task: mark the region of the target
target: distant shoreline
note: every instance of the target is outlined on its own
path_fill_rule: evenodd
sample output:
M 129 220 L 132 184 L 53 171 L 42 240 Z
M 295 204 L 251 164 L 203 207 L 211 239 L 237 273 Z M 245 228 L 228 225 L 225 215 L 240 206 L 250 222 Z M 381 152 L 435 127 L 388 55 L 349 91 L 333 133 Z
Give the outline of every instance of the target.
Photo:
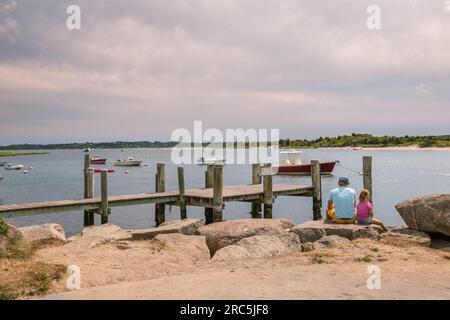
M 0 152 L 0 157 L 8 157 L 23 156 L 40 155 L 47 155 L 51 153 L 47 152 Z

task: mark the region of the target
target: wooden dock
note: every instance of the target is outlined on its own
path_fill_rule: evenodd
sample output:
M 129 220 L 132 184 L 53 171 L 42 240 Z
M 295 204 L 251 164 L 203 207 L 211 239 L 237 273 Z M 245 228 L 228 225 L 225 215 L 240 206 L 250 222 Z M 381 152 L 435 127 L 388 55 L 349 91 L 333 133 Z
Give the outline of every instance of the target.
M 0 205 L 0 218 L 5 218 L 65 212 L 84 211 L 84 226 L 94 225 L 94 214 L 101 214 L 101 224 L 108 222 L 108 216 L 111 212 L 111 208 L 123 206 L 150 204 L 155 204 L 155 222 L 157 226 L 165 221 L 165 205 L 180 206 L 181 219 L 187 218 L 187 206 L 205 207 L 205 223 L 222 221 L 222 213 L 225 203 L 235 201 L 251 202 L 251 213 L 254 218 L 262 217 L 267 218 L 272 218 L 272 206 L 275 198 L 281 196 L 304 196 L 313 198 L 313 213 L 315 219 L 320 219 L 322 206 L 320 166 L 319 161 L 312 161 L 312 186 L 272 184 L 271 164 L 265 164 L 263 168 L 257 164 L 253 165 L 252 176 L 252 184 L 246 185 L 223 186 L 223 165 L 209 165 L 205 173 L 205 188 L 191 189 L 185 190 L 184 183 L 184 167 L 178 167 L 178 177 L 179 191 L 165 191 L 165 167 L 163 163 L 158 163 L 157 168 L 155 193 L 146 193 L 126 195 L 108 195 L 108 174 L 106 169 L 101 172 L 101 197 L 94 197 L 94 172 L 89 166 L 89 155 L 85 156 L 84 192 L 85 199 L 66 200 L 19 204 Z

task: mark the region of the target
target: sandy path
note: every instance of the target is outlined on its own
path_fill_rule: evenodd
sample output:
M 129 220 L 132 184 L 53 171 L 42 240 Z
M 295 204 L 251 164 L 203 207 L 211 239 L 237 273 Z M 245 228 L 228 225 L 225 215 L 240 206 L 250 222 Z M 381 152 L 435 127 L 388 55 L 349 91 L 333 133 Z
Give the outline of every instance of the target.
M 88 272 L 86 281 L 92 285 L 78 291 L 56 293 L 45 298 L 50 299 L 450 299 L 450 255 L 436 250 L 413 246 L 401 246 L 367 240 L 359 240 L 350 245 L 321 249 L 310 252 L 275 258 L 243 260 L 236 262 L 192 261 L 184 260 L 182 264 L 174 265 L 172 259 L 166 272 L 161 272 L 164 268 L 163 255 L 154 261 L 161 267 L 157 269 L 151 268 L 148 261 L 140 269 L 140 273 L 123 271 L 119 278 L 110 274 L 106 284 L 94 285 L 97 281 L 92 281 Z M 370 265 L 378 265 L 381 269 L 382 290 L 368 290 L 366 283 L 368 277 L 366 268 Z M 109 244 L 102 250 L 114 261 L 115 254 Z M 126 262 L 115 261 L 117 269 Z M 138 279 L 133 280 L 131 274 L 138 275 Z M 92 267 L 101 269 L 105 266 L 99 265 Z M 89 264 L 85 255 L 83 262 Z M 128 258 L 133 255 L 130 250 Z M 136 262 L 137 256 L 132 260 Z

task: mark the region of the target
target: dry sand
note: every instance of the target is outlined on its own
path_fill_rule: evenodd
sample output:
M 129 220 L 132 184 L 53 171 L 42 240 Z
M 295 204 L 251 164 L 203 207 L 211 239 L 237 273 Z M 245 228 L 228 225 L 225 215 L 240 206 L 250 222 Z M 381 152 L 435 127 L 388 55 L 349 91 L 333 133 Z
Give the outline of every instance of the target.
M 65 278 L 58 282 L 53 292 L 45 299 L 375 299 L 450 299 L 450 253 L 400 242 L 389 243 L 381 241 L 357 240 L 350 244 L 268 259 L 247 259 L 234 262 L 217 262 L 210 260 L 204 250 L 183 245 L 177 248 L 158 246 L 148 241 L 127 241 L 100 245 L 83 253 L 66 251 L 63 247 L 47 248 L 39 251 L 34 259 L 43 259 L 48 263 L 74 264 L 81 267 L 82 290 L 68 292 L 64 287 Z M 382 290 L 368 290 L 366 283 L 368 277 L 367 267 L 374 264 L 381 268 Z

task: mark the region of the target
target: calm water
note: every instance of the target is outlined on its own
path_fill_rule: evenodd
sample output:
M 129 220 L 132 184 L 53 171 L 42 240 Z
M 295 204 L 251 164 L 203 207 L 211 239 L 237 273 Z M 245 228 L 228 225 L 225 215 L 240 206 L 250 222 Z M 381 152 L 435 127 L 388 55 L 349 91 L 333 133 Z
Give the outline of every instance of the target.
M 373 179 L 375 215 L 390 225 L 402 224 L 402 220 L 396 212 L 394 206 L 397 202 L 415 196 L 438 192 L 450 192 L 450 151 L 387 151 L 383 150 L 369 151 L 359 151 L 336 149 L 303 150 L 302 160 L 320 159 L 321 161 L 340 160 L 342 166 L 337 166 L 332 177 L 323 177 L 324 199 L 330 190 L 336 186 L 338 177 L 343 174 L 350 178 L 352 186 L 359 192 L 362 187 L 362 176 L 358 175 L 362 168 L 362 155 L 373 155 Z M 4 158 L 0 160 L 34 167 L 26 176 L 22 171 L 5 171 L 0 166 L 0 176 L 5 177 L 0 183 L 0 203 L 7 204 L 79 198 L 83 197 L 83 180 L 82 169 L 84 153 L 79 150 L 51 151 L 51 155 Z M 176 166 L 170 163 L 170 149 L 135 149 L 129 152 L 137 159 L 141 159 L 149 167 L 129 168 L 115 167 L 116 172 L 109 175 L 109 194 L 127 194 L 154 191 L 156 162 L 166 162 L 166 190 L 177 190 L 177 179 Z M 154 225 L 154 205 L 149 205 L 114 208 L 110 217 L 110 222 L 126 228 L 146 228 Z M 299 223 L 312 219 L 312 198 L 288 197 L 278 197 L 274 205 L 273 216 L 289 218 Z M 68 212 L 64 213 L 7 219 L 9 223 L 21 226 L 53 222 L 63 224 L 68 235 L 80 232 L 84 215 L 80 212 Z M 251 165 L 225 165 L 224 178 L 225 185 L 251 183 Z M 186 188 L 204 187 L 204 167 L 195 165 L 185 166 Z M 224 213 L 224 219 L 247 218 L 250 204 L 244 203 L 227 203 Z M 310 177 L 290 177 L 276 176 L 273 183 L 310 184 Z M 113 160 L 121 157 L 120 150 L 96 150 L 94 154 Z M 166 220 L 173 220 L 179 218 L 179 209 L 174 207 L 167 211 Z M 188 207 L 188 217 L 203 217 L 203 209 Z M 99 175 L 96 174 L 96 195 L 99 195 Z M 127 168 L 131 173 L 125 174 Z

